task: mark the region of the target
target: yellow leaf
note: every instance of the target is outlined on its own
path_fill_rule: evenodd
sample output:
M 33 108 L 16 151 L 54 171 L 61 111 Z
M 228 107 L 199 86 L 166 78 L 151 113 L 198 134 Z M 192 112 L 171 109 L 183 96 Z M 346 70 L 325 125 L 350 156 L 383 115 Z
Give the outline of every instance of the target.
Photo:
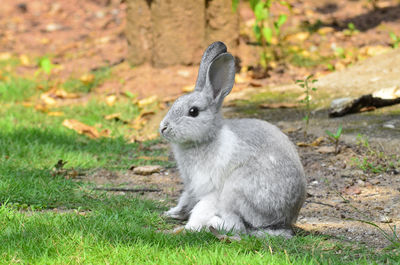
M 65 114 L 63 112 L 59 112 L 55 111 L 56 112 L 47 112 L 47 115 L 50 116 L 62 116 Z
M 156 97 L 158 96 L 154 95 L 140 100 L 138 101 L 138 105 L 139 107 L 143 107 L 147 105 L 149 105 L 156 102 L 158 98 Z
M 54 89 L 51 94 L 55 95 L 53 96 L 55 97 L 63 99 L 68 99 L 79 98 L 80 96 L 79 94 L 75 93 L 71 93 L 64 91 L 66 90 L 60 89 Z
M 365 46 L 361 48 L 360 47 L 359 53 L 368 56 L 373 56 L 382 54 L 390 50 L 391 50 L 391 48 L 384 46 L 379 45 L 375 46 Z
M 303 142 L 297 142 L 296 145 L 300 147 L 306 147 L 310 146 L 310 144 Z
M 120 119 L 121 113 L 115 113 L 107 115 L 104 117 L 106 120 Z
M 83 134 L 91 138 L 95 139 L 100 137 L 101 136 L 97 129 L 91 126 L 85 124 L 76 120 L 72 119 L 67 119 L 63 121 L 62 125 L 77 132 L 79 134 Z
M 25 66 L 29 66 L 31 63 L 27 55 L 23 54 L 22 53 L 19 57 L 19 59 L 22 65 Z
M 51 41 L 47 38 L 41 38 L 40 41 L 42 44 L 47 44 Z
M 22 102 L 21 104 L 25 107 L 32 107 L 33 105 L 33 103 L 31 102 Z
M 194 91 L 195 86 L 193 85 L 186 85 L 188 86 L 184 86 L 182 89 L 182 91 L 187 93 L 190 92 Z
M 80 81 L 86 85 L 88 85 L 94 82 L 95 77 L 94 74 L 86 73 L 87 74 L 83 74 L 80 78 Z
M 0 53 L 0 61 L 2 61 L 9 60 L 12 56 L 13 55 L 9 52 L 2 52 L 4 53 Z
M 326 34 L 334 32 L 334 28 L 330 27 L 323 27 L 317 30 L 318 34 L 322 35 L 326 35 Z
M 56 105 L 57 103 L 57 101 L 53 98 L 48 95 L 50 94 L 45 93 L 40 96 L 41 101 L 47 105 L 52 106 L 52 105 Z
M 309 32 L 298 32 L 298 33 L 290 35 L 286 37 L 286 40 L 290 42 L 302 42 L 309 38 L 310 34 Z
M 323 142 L 325 138 L 322 136 L 320 137 L 319 137 L 311 143 L 311 146 L 318 146 L 322 143 L 320 142 Z
M 111 96 L 107 96 L 106 99 L 106 104 L 109 106 L 113 106 L 115 103 L 117 99 L 116 95 L 109 95 Z

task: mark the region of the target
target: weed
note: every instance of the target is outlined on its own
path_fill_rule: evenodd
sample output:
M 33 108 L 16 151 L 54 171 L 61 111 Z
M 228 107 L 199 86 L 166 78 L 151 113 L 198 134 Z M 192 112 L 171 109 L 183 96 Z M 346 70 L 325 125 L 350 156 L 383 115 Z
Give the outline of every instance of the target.
M 325 131 L 329 138 L 335 145 L 335 153 L 338 154 L 339 152 L 339 142 L 342 132 L 342 125 L 340 125 L 335 134 L 334 134 L 328 130 Z
M 400 165 L 399 156 L 395 155 L 390 156 L 381 151 L 375 150 L 377 149 L 372 148 L 367 137 L 358 133 L 357 138 L 357 144 L 366 149 L 366 155 L 359 157 L 353 157 L 352 159 L 353 165 L 359 168 L 365 172 L 371 172 L 375 174 L 385 172 L 398 172 Z
M 352 22 L 348 23 L 348 28 L 343 31 L 343 34 L 346 36 L 352 36 L 360 32 L 359 31 L 355 26 L 354 23 L 350 23 Z
M 313 79 L 313 75 L 309 75 L 303 80 L 296 80 L 296 85 L 297 83 L 300 87 L 304 89 L 305 94 L 305 98 L 299 102 L 306 104 L 305 105 L 306 110 L 306 114 L 303 119 L 305 121 L 305 125 L 304 136 L 306 137 L 308 129 L 309 121 L 311 113 L 311 91 L 316 91 L 317 89 L 316 87 L 312 87 L 312 83 L 313 84 L 318 81 L 317 79 Z
M 53 65 L 49 57 L 45 56 L 38 59 L 38 61 L 39 70 L 35 73 L 36 76 L 40 74 L 42 72 L 46 73 L 48 75 L 50 74 L 52 69 L 56 67 L 55 66 L 54 63 Z
M 389 34 L 391 39 L 392 39 L 393 43 L 391 44 L 393 48 L 398 48 L 400 43 L 400 36 L 397 36 L 394 32 L 390 32 Z
M 262 47 L 262 52 L 260 60 L 260 64 L 266 69 L 268 65 L 268 60 L 279 60 L 281 51 L 281 38 L 282 32 L 281 28 L 288 18 L 286 14 L 279 14 L 276 19 L 271 13 L 270 9 L 273 2 L 276 2 L 273 0 L 251 0 L 250 5 L 255 15 L 256 19 L 253 29 L 257 40 Z M 285 6 L 290 9 L 292 7 L 285 1 L 276 1 L 281 5 Z

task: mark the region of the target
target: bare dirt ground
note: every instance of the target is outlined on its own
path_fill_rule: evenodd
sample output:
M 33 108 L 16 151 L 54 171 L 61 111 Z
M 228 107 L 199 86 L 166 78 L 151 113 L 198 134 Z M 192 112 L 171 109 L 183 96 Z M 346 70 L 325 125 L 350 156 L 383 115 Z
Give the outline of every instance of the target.
M 53 56 L 53 63 L 58 64 L 57 78 L 61 80 L 76 77 L 104 66 L 112 66 L 114 76 L 95 89 L 94 93 L 120 93 L 124 91 L 132 91 L 143 97 L 156 94 L 161 98 L 180 95 L 183 87 L 194 84 L 198 66 L 182 66 L 163 69 L 154 69 L 148 66 L 131 67 L 125 62 L 127 47 L 124 35 L 125 19 L 125 4 L 118 1 L 40 0 L 24 1 L 2 0 L 0 14 L 0 53 L 10 52 L 17 56 L 27 55 L 30 61 L 17 68 L 20 75 L 32 76 L 36 69 L 35 58 L 48 54 Z M 304 230 L 318 232 L 351 241 L 363 242 L 370 246 L 382 248 L 388 245 L 388 241 L 374 227 L 353 220 L 358 219 L 372 221 L 389 232 L 389 226 L 400 225 L 400 182 L 398 170 L 378 173 L 365 172 L 352 164 L 351 158 L 368 156 L 366 151 L 351 141 L 341 144 L 341 152 L 337 154 L 319 152 L 319 147 L 331 144 L 326 141 L 319 146 L 298 147 L 307 175 L 309 196 L 301 212 L 297 225 Z M 323 34 L 313 34 L 302 40 L 299 35 L 292 34 L 293 45 L 299 45 L 310 53 L 317 50 L 319 55 L 332 56 L 335 47 L 343 47 L 358 55 L 332 59 L 331 63 L 339 70 L 354 62 L 390 49 L 389 31 L 400 34 L 400 6 L 398 1 L 379 1 L 380 9 L 373 10 L 367 1 L 307 1 L 294 2 L 293 13 L 286 27 L 289 33 L 293 27 L 302 24 L 308 27 L 319 24 L 318 29 L 326 28 Z M 157 192 L 143 192 L 143 196 L 171 203 L 177 198 L 182 187 L 176 169 L 165 169 L 160 172 L 147 176 L 135 175 L 133 171 L 113 172 L 101 170 L 88 174 L 83 180 L 93 182 L 99 187 L 149 188 L 162 190 Z M 260 86 L 286 85 L 313 72 L 320 76 L 329 73 L 326 64 L 318 64 L 310 68 L 290 65 L 272 69 L 267 80 L 250 80 L 235 87 L 235 91 L 252 86 L 255 90 Z M 296 116 L 285 123 L 279 123 L 279 119 L 269 119 L 270 112 L 261 117 L 272 121 L 286 131 L 293 142 L 304 141 L 303 132 L 289 129 L 298 127 L 301 122 L 301 114 L 294 112 Z M 244 65 L 254 65 L 257 50 L 247 43 L 250 34 L 248 28 L 243 28 L 240 55 Z M 310 136 L 307 142 L 312 142 L 331 121 L 324 118 L 324 123 L 315 125 L 321 130 L 313 133 L 317 136 Z M 254 19 L 247 7 L 240 10 L 243 24 Z M 345 35 L 342 30 L 347 28 L 351 21 L 360 32 L 352 35 Z M 375 127 L 369 130 L 380 130 L 382 127 Z M 236 111 L 236 116 L 244 114 Z M 359 116 L 352 116 L 356 121 Z

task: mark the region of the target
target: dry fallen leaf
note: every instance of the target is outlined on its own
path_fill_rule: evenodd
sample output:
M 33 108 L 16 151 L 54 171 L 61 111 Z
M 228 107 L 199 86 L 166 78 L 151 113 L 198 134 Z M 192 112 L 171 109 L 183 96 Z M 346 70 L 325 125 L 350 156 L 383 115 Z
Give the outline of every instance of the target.
M 21 54 L 19 57 L 19 59 L 22 65 L 25 66 L 29 66 L 31 63 L 28 56 L 24 54 Z
M 295 132 L 300 130 L 301 128 L 302 127 L 293 128 L 295 127 L 290 127 L 288 128 L 282 129 L 283 132 L 286 133 L 286 134 Z
M 187 85 L 186 87 L 185 85 L 182 89 L 182 91 L 188 93 L 194 91 L 195 86 L 193 85 Z
M 158 96 L 154 95 L 140 100 L 138 101 L 138 105 L 139 107 L 143 107 L 151 104 L 156 102 L 158 98 L 156 97 Z
M 86 135 L 87 136 L 94 139 L 97 138 L 99 138 L 101 136 L 99 132 L 93 127 L 85 124 L 76 120 L 72 119 L 67 119 L 63 121 L 62 125 L 68 128 L 76 131 L 77 133 Z
M 13 55 L 9 52 L 2 52 L 4 53 L 0 53 L 0 61 L 2 61 L 9 60 L 12 56 Z
M 309 143 L 301 142 L 297 142 L 296 145 L 300 147 L 308 147 L 311 145 Z
M 115 113 L 107 115 L 104 117 L 106 120 L 120 120 L 121 113 Z
M 41 95 L 40 98 L 43 103 L 47 105 L 52 106 L 57 104 L 57 101 L 48 94 L 46 93 L 45 93 Z
M 113 106 L 115 103 L 117 99 L 116 95 L 109 95 L 111 96 L 107 96 L 106 99 L 106 104 L 109 106 Z
M 53 112 L 47 112 L 47 115 L 50 116 L 62 116 L 65 114 L 63 112 L 55 111 Z
M 84 74 L 79 78 L 81 82 L 85 84 L 86 85 L 93 83 L 95 78 L 94 74 L 87 73 L 85 74 Z
M 311 143 L 311 146 L 318 146 L 322 143 L 320 142 L 323 142 L 325 138 L 322 136 L 319 137 Z

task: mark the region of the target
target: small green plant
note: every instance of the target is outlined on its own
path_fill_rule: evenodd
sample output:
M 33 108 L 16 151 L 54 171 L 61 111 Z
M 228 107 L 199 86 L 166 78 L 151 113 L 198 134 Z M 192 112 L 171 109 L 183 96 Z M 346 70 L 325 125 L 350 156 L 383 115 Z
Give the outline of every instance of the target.
M 394 32 L 390 32 L 389 34 L 391 39 L 392 39 L 393 43 L 391 44 L 393 48 L 398 48 L 400 43 L 400 36 L 397 36 Z
M 339 125 L 339 127 L 336 132 L 335 134 L 328 130 L 325 131 L 329 138 L 335 145 L 335 153 L 338 154 L 339 152 L 339 142 L 342 132 L 342 125 Z
M 400 163 L 398 155 L 394 155 L 390 156 L 381 151 L 376 150 L 372 148 L 367 137 L 359 133 L 356 138 L 357 140 L 357 144 L 366 149 L 366 155 L 359 157 L 353 157 L 352 160 L 353 165 L 359 168 L 365 172 L 371 172 L 377 174 L 377 173 L 398 171 L 400 168 Z
M 267 68 L 268 64 L 268 60 L 279 60 L 280 56 L 281 43 L 282 27 L 287 20 L 288 16 L 285 14 L 279 14 L 276 18 L 271 14 L 270 9 L 272 4 L 275 0 L 250 0 L 250 5 L 255 15 L 256 19 L 253 29 L 257 40 L 262 47 L 262 51 L 260 61 L 261 66 Z M 290 5 L 284 1 L 276 1 L 280 4 L 289 8 L 290 10 Z
M 34 74 L 37 75 L 41 72 L 43 72 L 47 74 L 48 75 L 50 74 L 52 69 L 56 67 L 55 66 L 47 56 L 39 58 L 38 62 L 39 70 Z
M 359 31 L 355 26 L 354 23 L 350 22 L 349 24 L 348 22 L 348 28 L 343 31 L 344 35 L 347 36 L 352 36 L 360 32 Z
M 303 100 L 300 100 L 301 103 L 305 104 L 306 109 L 306 113 L 303 119 L 305 121 L 305 125 L 304 136 L 308 135 L 307 134 L 310 116 L 311 114 L 311 92 L 317 90 L 317 88 L 311 85 L 318 81 L 317 79 L 313 79 L 314 76 L 312 74 L 308 76 L 303 80 L 296 80 L 296 84 L 297 84 L 302 88 L 304 89 L 305 97 Z

